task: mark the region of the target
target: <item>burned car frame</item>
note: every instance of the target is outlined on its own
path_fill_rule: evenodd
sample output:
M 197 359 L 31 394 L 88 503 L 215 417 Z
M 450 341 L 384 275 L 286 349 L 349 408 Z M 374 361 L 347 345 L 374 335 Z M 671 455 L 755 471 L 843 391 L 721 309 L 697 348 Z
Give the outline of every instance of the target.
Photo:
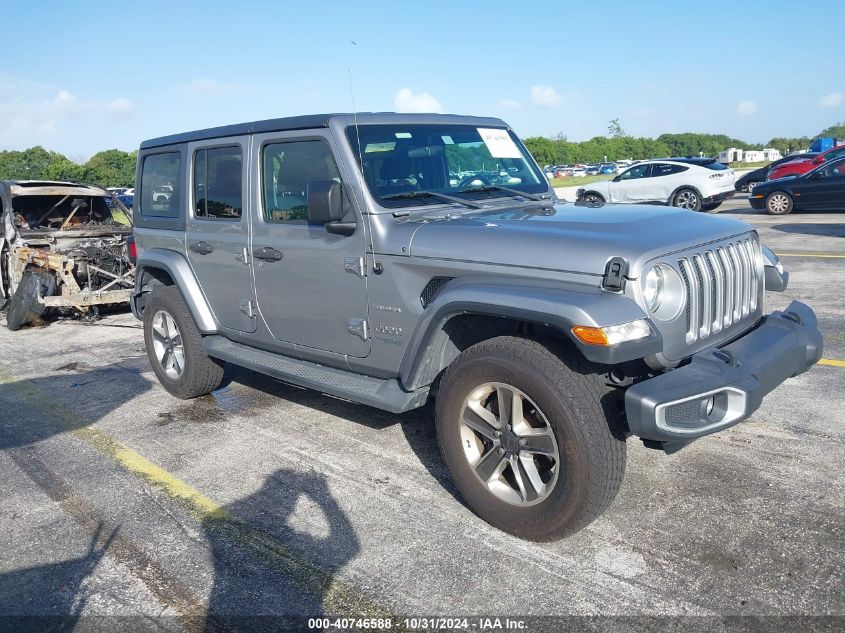
M 103 189 L 86 184 L 46 181 L 0 181 L 0 303 L 6 303 L 8 328 L 15 330 L 42 317 L 50 308 L 95 316 L 100 306 L 128 302 L 134 283 L 135 268 L 129 256 L 127 240 L 132 234 L 132 216 L 130 211 Z

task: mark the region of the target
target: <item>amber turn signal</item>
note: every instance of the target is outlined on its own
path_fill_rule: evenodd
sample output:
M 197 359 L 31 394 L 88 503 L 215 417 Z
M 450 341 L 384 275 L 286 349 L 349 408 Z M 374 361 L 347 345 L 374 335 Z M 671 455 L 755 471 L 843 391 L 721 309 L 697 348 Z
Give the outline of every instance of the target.
M 598 327 L 582 326 L 574 326 L 571 330 L 575 337 L 583 343 L 593 345 L 600 345 L 605 346 L 609 344 L 607 336 L 603 329 Z

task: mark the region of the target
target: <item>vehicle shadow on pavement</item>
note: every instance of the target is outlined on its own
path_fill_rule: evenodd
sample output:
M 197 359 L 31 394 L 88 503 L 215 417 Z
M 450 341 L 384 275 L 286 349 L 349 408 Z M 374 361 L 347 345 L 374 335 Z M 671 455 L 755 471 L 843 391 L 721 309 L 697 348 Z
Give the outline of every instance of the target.
M 28 446 L 62 433 L 71 432 L 92 425 L 116 409 L 151 389 L 150 381 L 142 376 L 144 358 L 100 367 L 92 367 L 83 363 L 70 362 L 60 367 L 54 367 L 49 375 L 28 379 L 22 379 L 9 375 L 7 367 L 0 367 L 0 451 Z
M 335 579 L 337 572 L 359 553 L 360 543 L 351 523 L 332 495 L 324 476 L 318 473 L 279 469 L 268 477 L 258 491 L 225 507 L 224 511 L 205 520 L 203 526 L 211 550 L 214 573 L 213 587 L 209 597 L 205 630 L 273 631 L 305 628 L 304 618 L 313 618 L 350 608 L 349 600 L 354 591 Z
M 341 400 L 324 395 L 316 391 L 291 386 L 269 377 L 244 369 L 227 367 L 226 381 L 239 383 L 263 392 L 269 395 L 374 429 L 384 429 L 398 424 L 413 452 L 432 477 L 461 504 L 466 505 L 456 488 L 441 456 L 437 442 L 434 419 L 434 404 L 430 401 L 426 406 L 405 413 L 395 414 L 364 405 Z
M 796 223 L 792 224 L 784 224 L 774 225 L 769 228 L 786 233 L 793 233 L 820 236 L 829 237 L 837 237 L 841 238 L 845 237 L 845 224 L 841 223 Z
M 110 535 L 102 537 L 102 522 L 91 538 L 87 553 L 82 556 L 58 562 L 0 573 L 0 613 L 2 617 L 2 626 L 5 630 L 28 631 L 73 631 L 86 604 L 86 598 L 80 598 L 82 585 L 93 573 L 107 552 L 118 530 L 113 531 Z

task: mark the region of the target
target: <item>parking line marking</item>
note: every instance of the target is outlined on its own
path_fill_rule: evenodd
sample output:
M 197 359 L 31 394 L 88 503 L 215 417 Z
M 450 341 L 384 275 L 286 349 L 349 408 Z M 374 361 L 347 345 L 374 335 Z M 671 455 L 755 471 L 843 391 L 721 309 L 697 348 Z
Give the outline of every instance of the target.
M 841 259 L 845 259 L 845 254 L 838 254 L 816 253 L 775 253 L 779 257 L 797 257 L 820 258 Z
M 84 442 L 115 462 L 128 472 L 153 485 L 227 540 L 246 551 L 262 563 L 285 574 L 306 593 L 322 598 L 322 604 L 328 612 L 340 614 L 355 614 L 360 617 L 393 617 L 389 611 L 352 586 L 336 578 L 333 573 L 322 568 L 271 535 L 235 517 L 224 507 L 125 445 L 109 434 L 93 426 L 91 422 L 67 408 L 56 403 L 29 380 L 17 378 L 0 366 L 0 383 L 18 392 L 29 406 L 43 413 L 68 430 L 71 435 Z
M 845 367 L 845 361 L 839 360 L 822 358 L 818 362 L 818 364 L 831 366 L 838 367 Z

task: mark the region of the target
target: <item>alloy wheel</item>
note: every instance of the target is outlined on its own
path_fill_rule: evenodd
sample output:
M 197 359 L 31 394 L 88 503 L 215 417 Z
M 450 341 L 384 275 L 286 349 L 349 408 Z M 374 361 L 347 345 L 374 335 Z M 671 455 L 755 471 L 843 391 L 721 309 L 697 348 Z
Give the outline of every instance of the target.
M 502 501 L 519 506 L 534 505 L 544 500 L 554 489 L 560 468 L 560 453 L 552 428 L 538 406 L 523 391 L 504 383 L 492 382 L 483 384 L 471 392 L 463 404 L 460 422 L 460 435 L 464 453 L 475 475 L 487 489 Z
M 698 204 L 698 197 L 693 191 L 682 191 L 677 195 L 676 202 L 676 206 L 687 209 L 695 209 Z
M 185 355 L 182 337 L 179 329 L 173 317 L 167 312 L 162 309 L 154 314 L 152 321 L 152 331 L 153 347 L 156 359 L 164 372 L 170 379 L 179 380 L 185 368 Z

